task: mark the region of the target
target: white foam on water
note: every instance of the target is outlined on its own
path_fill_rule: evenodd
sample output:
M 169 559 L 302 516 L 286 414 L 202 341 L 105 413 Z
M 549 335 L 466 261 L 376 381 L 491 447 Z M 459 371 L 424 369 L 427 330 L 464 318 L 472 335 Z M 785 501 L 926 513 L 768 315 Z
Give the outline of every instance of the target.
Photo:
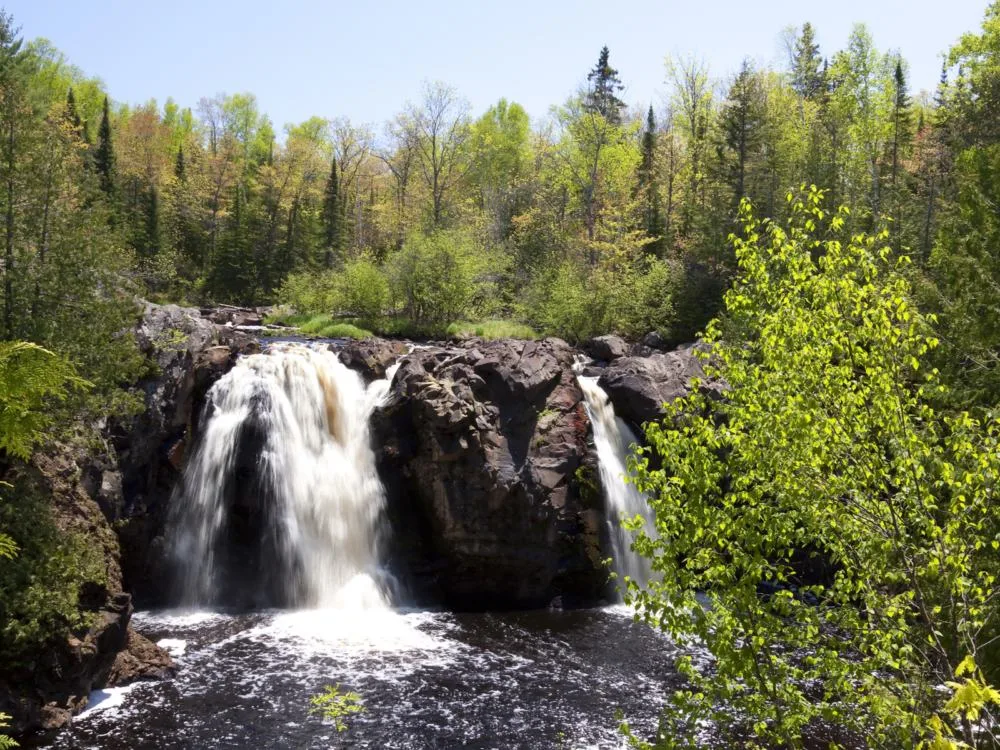
M 294 639 L 303 650 L 312 653 L 331 653 L 352 652 L 371 654 L 415 651 L 428 652 L 445 650 L 455 644 L 420 629 L 418 625 L 428 622 L 427 618 L 404 614 L 391 610 L 320 609 L 316 610 L 301 610 L 278 614 L 269 623 L 249 631 L 247 635 L 287 641 Z
M 157 641 L 156 645 L 169 653 L 171 657 L 178 657 L 183 656 L 187 648 L 188 642 L 183 639 L 165 638 Z
M 74 718 L 74 721 L 83 720 L 97 713 L 104 713 L 116 711 L 125 703 L 126 697 L 139 683 L 132 684 L 120 687 L 110 687 L 92 691 L 89 696 L 86 708 Z
M 148 628 L 152 627 L 173 629 L 182 628 L 191 628 L 212 623 L 216 623 L 229 619 L 229 615 L 213 611 L 180 609 L 178 610 L 144 611 L 135 612 L 132 619 L 135 624 Z

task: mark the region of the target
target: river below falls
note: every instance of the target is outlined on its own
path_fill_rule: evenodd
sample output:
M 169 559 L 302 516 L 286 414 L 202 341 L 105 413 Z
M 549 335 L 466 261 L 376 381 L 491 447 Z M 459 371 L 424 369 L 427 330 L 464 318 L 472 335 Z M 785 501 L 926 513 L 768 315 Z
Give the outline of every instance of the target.
M 399 610 L 258 612 L 238 615 L 215 613 L 137 613 L 133 621 L 139 632 L 173 651 L 178 668 L 176 678 L 94 693 L 89 708 L 50 747 L 110 750 L 146 748 L 622 748 L 615 715 L 619 710 L 641 737 L 655 735 L 658 708 L 679 682 L 673 666 L 677 651 L 668 639 L 633 619 L 624 606 L 593 610 L 471 614 Z M 330 723 L 309 715 L 309 698 L 332 683 L 361 694 L 365 711 L 349 719 L 349 729 L 339 735 Z

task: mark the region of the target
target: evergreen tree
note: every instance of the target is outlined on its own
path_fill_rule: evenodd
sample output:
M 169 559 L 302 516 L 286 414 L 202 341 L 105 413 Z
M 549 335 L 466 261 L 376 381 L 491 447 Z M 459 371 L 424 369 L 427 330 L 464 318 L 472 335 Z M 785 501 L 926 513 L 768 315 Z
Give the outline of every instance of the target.
M 113 149 L 108 97 L 104 97 L 102 118 L 99 130 L 97 150 L 95 156 L 95 162 L 99 176 L 101 188 L 106 195 L 110 197 L 114 195 L 114 177 L 115 159 Z
M 6 338 L 14 338 L 15 311 L 19 306 L 15 299 L 16 293 L 15 278 L 20 271 L 15 249 L 17 228 L 16 217 L 22 167 L 23 136 L 32 130 L 32 111 L 27 99 L 27 54 L 10 15 L 0 9 L 0 117 L 0 162 L 3 166 L 2 193 L 4 224 L 4 248 L 2 268 L 4 307 L 3 329 Z
M 621 124 L 621 112 L 626 105 L 617 97 L 616 93 L 624 88 L 619 78 L 618 71 L 609 65 L 609 49 L 605 45 L 600 52 L 598 63 L 588 75 L 590 87 L 587 93 L 585 102 L 586 108 L 590 111 L 599 113 L 609 122 L 616 125 Z
M 147 198 L 146 225 L 146 251 L 149 256 L 156 256 L 160 251 L 159 203 L 158 191 L 155 185 L 150 187 Z
M 186 167 L 183 146 L 180 146 L 176 156 L 174 174 L 177 180 L 181 182 L 186 182 Z
M 900 161 L 903 157 L 912 140 L 912 119 L 911 104 L 905 75 L 901 61 L 897 60 L 894 73 L 893 132 L 891 150 L 891 162 L 890 189 L 892 193 L 893 209 L 893 219 L 895 223 L 893 242 L 897 252 L 901 252 L 903 237 L 906 232 L 903 223 L 903 187 L 900 183 L 901 171 Z
M 796 41 L 792 73 L 792 86 L 803 98 L 812 99 L 822 94 L 825 74 L 825 65 L 819 53 L 819 45 L 815 42 L 814 30 L 809 22 L 803 25 L 801 34 Z
M 744 60 L 739 73 L 730 88 L 720 114 L 720 126 L 722 141 L 719 151 L 725 178 L 731 189 L 737 206 L 742 198 L 749 197 L 748 177 L 752 162 L 760 149 L 766 116 L 766 109 L 763 96 L 764 92 L 758 76 L 748 61 Z
M 655 117 L 652 104 L 647 111 L 646 126 L 642 136 L 641 153 L 641 161 L 637 170 L 638 185 L 637 192 L 642 204 L 642 227 L 648 236 L 657 239 L 647 247 L 658 255 L 662 252 L 663 236 L 663 225 L 660 209 L 659 193 L 656 175 L 656 161 L 657 137 Z
M 341 205 L 336 158 L 332 162 L 330 175 L 325 190 L 322 211 L 322 217 L 325 243 L 324 266 L 330 269 L 333 265 L 336 253 L 339 249 L 342 229 Z
M 65 119 L 76 132 L 80 132 L 82 126 L 82 122 L 79 116 L 72 87 L 68 88 L 65 111 Z

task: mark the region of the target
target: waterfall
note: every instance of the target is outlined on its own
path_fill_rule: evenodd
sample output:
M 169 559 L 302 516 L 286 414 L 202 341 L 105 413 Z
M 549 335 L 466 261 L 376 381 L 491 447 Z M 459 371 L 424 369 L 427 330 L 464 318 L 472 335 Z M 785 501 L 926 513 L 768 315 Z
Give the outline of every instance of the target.
M 183 603 L 191 605 L 283 606 L 381 608 L 389 605 L 385 575 L 379 568 L 378 540 L 385 500 L 370 442 L 369 415 L 388 396 L 389 379 L 374 382 L 366 389 L 360 376 L 343 365 L 332 351 L 287 344 L 264 353 L 244 357 L 209 390 L 200 442 L 187 467 L 174 506 L 170 532 Z
M 646 499 L 633 484 L 625 481 L 630 446 L 639 443 L 633 432 L 624 421 L 617 417 L 606 393 L 598 384 L 598 378 L 582 375 L 582 361 L 574 367 L 578 383 L 584 396 L 586 410 L 592 424 L 602 486 L 607 508 L 608 531 L 612 547 L 614 568 L 619 577 L 627 576 L 641 585 L 649 580 L 651 572 L 650 561 L 631 550 L 632 533 L 622 527 L 621 518 L 640 516 L 645 520 L 647 534 L 654 528 L 652 513 Z

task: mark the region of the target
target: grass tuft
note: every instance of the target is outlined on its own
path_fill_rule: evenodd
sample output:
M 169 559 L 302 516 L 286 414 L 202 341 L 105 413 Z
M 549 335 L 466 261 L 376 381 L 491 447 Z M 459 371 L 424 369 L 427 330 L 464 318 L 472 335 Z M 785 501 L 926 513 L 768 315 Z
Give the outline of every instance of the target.
M 538 333 L 528 326 L 520 323 L 504 320 L 488 320 L 474 323 L 465 321 L 458 321 L 448 325 L 447 334 L 453 337 L 465 337 L 474 336 L 489 340 L 507 338 L 533 340 L 538 338 Z

